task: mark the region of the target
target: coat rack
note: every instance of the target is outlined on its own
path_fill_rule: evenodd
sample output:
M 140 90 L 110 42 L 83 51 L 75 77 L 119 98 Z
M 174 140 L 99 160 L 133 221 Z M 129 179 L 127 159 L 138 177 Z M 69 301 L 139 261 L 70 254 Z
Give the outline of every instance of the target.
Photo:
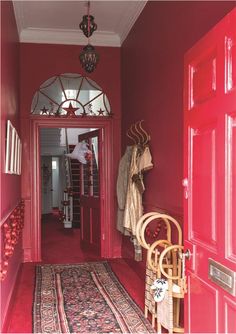
M 139 145 L 144 146 L 149 142 L 151 138 L 149 134 L 143 129 L 142 124 L 142 122 L 145 120 L 142 120 L 135 123 L 131 124 L 130 128 L 127 130 L 126 135 L 133 141 L 135 145 Z

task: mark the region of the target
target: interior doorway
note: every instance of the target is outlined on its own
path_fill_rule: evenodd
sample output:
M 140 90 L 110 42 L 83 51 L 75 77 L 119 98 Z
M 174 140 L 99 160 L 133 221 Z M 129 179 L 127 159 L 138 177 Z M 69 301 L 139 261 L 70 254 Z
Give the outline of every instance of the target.
M 98 139 L 95 135 L 102 131 L 95 128 L 40 128 L 40 135 L 41 198 L 42 243 L 42 249 L 44 244 L 43 242 L 44 230 L 50 228 L 44 224 L 51 224 L 51 233 L 56 228 L 58 234 L 64 234 L 63 229 L 80 229 L 75 233 L 75 237 L 81 240 L 80 246 L 86 239 L 86 251 L 93 251 L 96 247 L 96 254 L 100 255 L 101 212 L 100 193 L 100 176 L 98 166 L 98 158 L 100 161 L 100 147 Z M 96 219 L 92 219 L 94 211 L 94 202 L 96 202 Z M 91 137 L 93 140 L 86 140 Z M 97 234 L 92 234 L 93 230 Z M 60 229 L 57 228 L 60 224 Z
M 111 233 L 113 226 L 109 223 L 113 221 L 114 204 L 113 195 L 114 187 L 112 182 L 113 178 L 114 163 L 112 146 L 113 126 L 113 120 L 110 118 L 101 117 L 97 118 L 68 118 L 58 117 L 56 118 L 32 117 L 30 124 L 30 132 L 31 136 L 30 145 L 30 154 L 31 160 L 30 169 L 32 184 L 30 188 L 30 200 L 29 202 L 30 214 L 32 222 L 30 235 L 31 239 L 30 261 L 39 262 L 42 260 L 41 240 L 41 171 L 40 146 L 40 130 L 43 128 L 79 128 L 83 129 L 87 128 L 96 128 L 102 130 L 102 139 L 101 144 L 102 148 L 101 152 L 102 163 L 100 167 L 101 179 L 100 188 L 102 205 L 101 206 L 101 257 L 108 258 L 113 257 L 114 249 L 113 234 Z
M 113 235 L 114 227 L 109 223 L 114 221 L 114 178 L 113 173 L 114 169 L 114 165 L 118 156 L 120 148 L 119 136 L 115 137 L 118 132 L 119 127 L 114 130 L 114 124 L 120 125 L 120 121 L 112 118 L 112 111 L 108 98 L 102 88 L 92 80 L 77 73 L 64 73 L 50 78 L 40 85 L 33 98 L 31 106 L 29 143 L 30 157 L 30 163 L 25 168 L 28 172 L 30 179 L 30 189 L 28 192 L 28 202 L 26 205 L 26 213 L 32 223 L 29 227 L 29 231 L 25 232 L 28 239 L 25 248 L 25 258 L 33 262 L 41 261 L 41 211 L 42 206 L 41 199 L 41 169 L 40 146 L 40 130 L 43 128 L 79 128 L 83 129 L 88 128 L 96 128 L 102 131 L 102 147 L 101 158 L 103 162 L 100 169 L 102 179 L 100 183 L 101 205 L 101 256 L 107 258 L 115 256 L 120 253 L 121 243 L 119 237 Z M 114 142 L 114 137 L 117 142 L 117 153 L 112 150 Z

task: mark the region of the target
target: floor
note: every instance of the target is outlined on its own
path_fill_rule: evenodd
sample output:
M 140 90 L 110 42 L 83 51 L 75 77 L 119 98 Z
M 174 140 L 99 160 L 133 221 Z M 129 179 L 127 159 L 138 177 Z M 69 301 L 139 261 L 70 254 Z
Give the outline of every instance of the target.
M 65 229 L 58 219 L 58 215 L 55 213 L 50 215 L 45 215 L 42 220 L 42 255 L 43 263 L 49 263 L 53 264 L 58 263 L 78 263 L 86 261 L 96 261 L 101 259 L 91 252 L 83 252 L 80 247 L 80 233 L 79 229 Z M 8 333 L 32 333 L 32 310 L 34 289 L 35 273 L 35 263 L 24 263 L 19 279 L 15 299 L 8 331 Z M 113 270 L 130 295 L 141 308 L 144 309 L 144 283 L 123 259 L 114 259 L 109 262 Z

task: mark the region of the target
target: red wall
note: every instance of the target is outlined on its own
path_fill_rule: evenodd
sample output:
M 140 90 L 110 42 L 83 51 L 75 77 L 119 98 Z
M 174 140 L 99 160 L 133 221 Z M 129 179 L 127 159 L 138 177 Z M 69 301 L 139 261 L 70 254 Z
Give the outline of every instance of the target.
M 183 145 L 183 69 L 184 53 L 236 5 L 233 1 L 149 1 L 142 12 L 122 46 L 122 141 L 123 151 L 130 141 L 126 136 L 126 132 L 131 123 L 143 119 L 145 128 L 151 135 L 150 147 L 153 158 L 154 168 L 146 173 L 145 182 L 144 207 L 147 212 L 155 208 L 161 208 L 170 213 L 182 217 L 182 195 Z M 123 257 L 132 257 L 133 251 L 128 238 L 123 239 Z M 135 268 L 139 268 L 138 264 L 134 264 Z
M 21 100 L 20 104 L 24 150 L 23 161 L 22 188 L 22 195 L 25 200 L 25 204 L 26 224 L 24 234 L 24 247 L 25 261 L 30 261 L 34 260 L 32 240 L 32 224 L 34 224 L 34 219 L 32 219 L 31 205 L 32 195 L 31 191 L 32 187 L 32 171 L 30 167 L 32 162 L 30 156 L 30 112 L 32 100 L 35 93 L 43 82 L 55 75 L 70 72 L 89 76 L 93 80 L 102 87 L 110 102 L 114 115 L 112 119 L 113 125 L 113 138 L 111 138 L 113 155 L 112 159 L 115 167 L 113 176 L 112 191 L 114 192 L 118 161 L 120 153 L 120 128 L 121 102 L 120 59 L 120 48 L 104 47 L 96 47 L 100 56 L 100 60 L 96 70 L 91 74 L 86 74 L 82 69 L 78 58 L 82 48 L 81 46 L 65 45 L 35 44 L 26 44 L 21 44 L 20 51 L 21 58 L 20 67 L 20 92 Z M 112 228 L 113 245 L 115 245 L 114 256 L 120 255 L 120 236 L 115 227 L 115 221 L 113 218 L 111 222 Z
M 104 91 L 107 95 L 116 118 L 120 118 L 120 48 L 104 47 L 95 47 L 100 56 L 100 60 L 95 71 L 90 74 L 86 73 L 80 66 L 79 56 L 82 46 L 66 45 L 34 44 L 26 43 L 21 43 L 21 64 L 20 68 L 21 88 L 20 92 L 21 100 L 21 117 L 29 117 L 30 109 L 33 96 L 41 84 L 52 76 L 64 73 L 78 73 L 89 77 L 102 87 Z
M 19 44 L 17 30 L 14 15 L 12 3 L 11 1 L 1 1 L 1 86 L 1 194 L 1 230 L 6 217 L 8 216 L 20 200 L 20 176 L 7 174 L 4 173 L 5 163 L 5 151 L 6 123 L 9 119 L 20 135 L 19 110 L 19 104 L 18 100 L 19 94 Z M 22 246 L 20 241 L 16 247 L 13 255 L 9 262 L 8 272 L 6 278 L 1 284 L 1 320 L 2 318 L 1 328 L 3 327 L 6 319 L 8 307 L 10 303 L 10 299 L 13 291 L 18 270 L 22 260 Z

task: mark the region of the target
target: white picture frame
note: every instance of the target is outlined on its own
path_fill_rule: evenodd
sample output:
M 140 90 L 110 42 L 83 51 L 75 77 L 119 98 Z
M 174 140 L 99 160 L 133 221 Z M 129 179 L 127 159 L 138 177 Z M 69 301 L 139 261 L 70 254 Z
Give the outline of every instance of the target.
M 19 137 L 16 131 L 15 136 L 15 140 L 14 155 L 14 159 L 13 157 L 14 162 L 13 173 L 16 174 L 17 174 L 18 157 L 18 149 L 19 141 Z
M 17 152 L 17 164 L 16 173 L 17 175 L 21 175 L 21 162 L 22 146 L 21 141 L 19 137 L 18 136 Z
M 14 127 L 13 127 L 12 131 L 11 148 L 11 152 L 10 169 L 10 174 L 15 174 L 15 152 L 16 136 L 16 131 Z
M 13 157 L 12 155 L 13 137 L 13 130 L 14 128 L 11 122 L 8 119 L 7 124 L 7 129 L 6 146 L 5 164 L 5 173 L 7 173 L 12 174 L 13 172 L 12 168 L 13 164 L 12 161 Z
M 20 175 L 21 173 L 21 163 L 22 145 L 18 134 L 16 130 L 13 126 L 10 120 L 8 120 L 7 123 L 6 145 L 5 166 L 5 173 L 10 174 L 15 174 Z

